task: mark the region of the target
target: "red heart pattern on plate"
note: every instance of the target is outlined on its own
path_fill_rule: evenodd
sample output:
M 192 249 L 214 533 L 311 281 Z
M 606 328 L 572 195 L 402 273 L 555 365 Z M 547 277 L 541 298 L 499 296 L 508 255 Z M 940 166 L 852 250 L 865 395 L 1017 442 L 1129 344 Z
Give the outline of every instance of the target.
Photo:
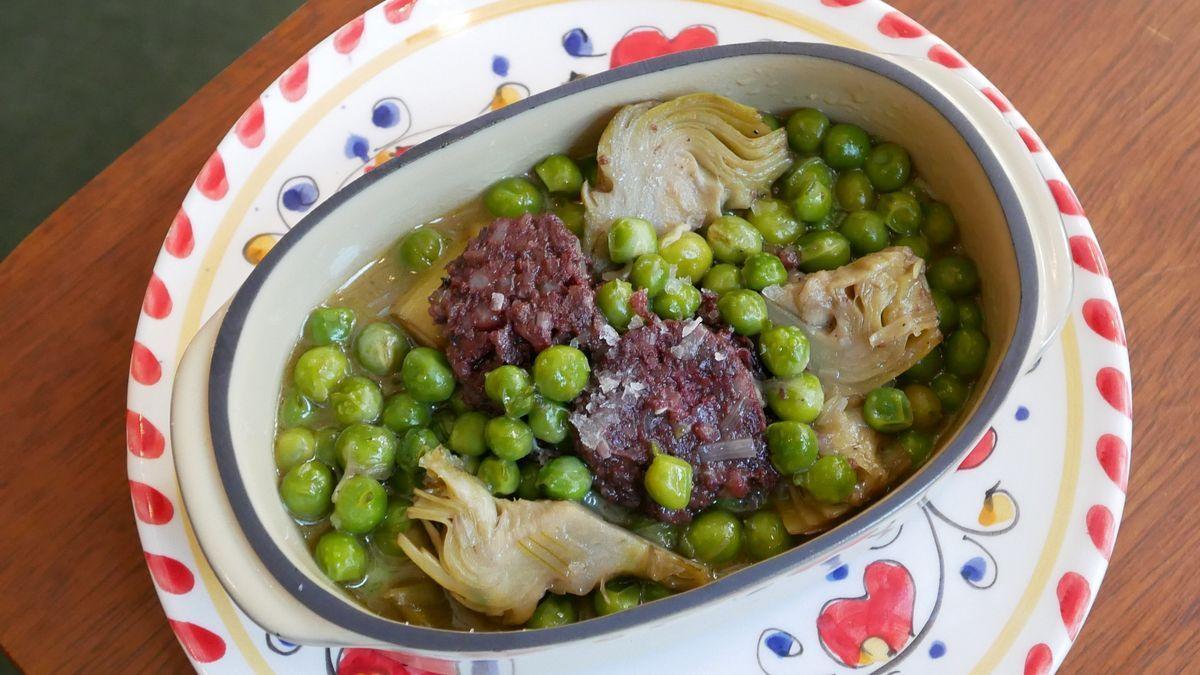
M 715 46 L 718 42 L 715 30 L 708 26 L 696 25 L 682 29 L 674 38 L 668 38 L 659 28 L 643 27 L 634 29 L 624 35 L 612 48 L 609 67 L 613 68 L 659 56 L 699 48 Z
M 945 45 L 939 43 L 931 47 L 927 53 L 927 57 L 931 60 L 951 69 L 958 69 L 966 66 L 966 62 L 955 52 Z
M 925 29 L 899 11 L 892 11 L 884 15 L 877 25 L 879 32 L 886 36 L 894 38 L 907 39 L 920 37 L 926 33 Z
M 350 54 L 358 45 L 361 40 L 364 31 L 365 23 L 365 19 L 362 15 L 340 28 L 334 35 L 333 42 L 334 49 L 339 53 L 344 54 Z
M 1081 267 L 1095 274 L 1107 277 L 1109 273 L 1106 263 L 1094 239 L 1085 235 L 1077 235 L 1069 238 L 1069 244 L 1074 262 Z
M 863 666 L 889 657 L 901 651 L 912 636 L 913 618 L 916 591 L 913 579 L 907 568 L 895 561 L 883 560 L 870 563 L 863 574 L 865 593 L 862 597 L 831 600 L 823 607 L 817 619 L 818 635 L 826 650 L 843 664 L 853 667 Z
M 174 509 L 169 499 L 155 488 L 137 481 L 129 481 L 132 499 L 136 517 L 143 522 L 153 525 L 160 525 L 170 522 L 173 516 Z
M 195 181 L 196 188 L 202 195 L 214 201 L 218 201 L 226 195 L 229 186 L 227 181 L 225 165 L 219 151 L 214 151 L 202 168 Z
M 1081 575 L 1075 572 L 1067 572 L 1059 581 L 1056 591 L 1061 617 L 1070 639 L 1075 640 L 1081 627 L 1091 595 L 1089 583 Z
M 143 311 L 152 318 L 161 319 L 169 315 L 172 308 L 172 301 L 167 288 L 160 278 L 155 273 L 151 278 L 143 302 Z
M 390 23 L 395 24 L 406 21 L 411 15 L 417 0 L 390 0 L 384 3 L 383 9 L 386 20 Z
M 191 222 L 185 211 L 181 208 L 177 213 L 169 229 L 164 242 L 164 248 L 171 255 L 177 258 L 184 258 L 191 254 L 194 247 L 194 239 Z
M 1125 492 L 1127 488 L 1128 476 L 1129 450 L 1124 440 L 1114 434 L 1104 434 L 1098 439 L 1096 447 L 1097 458 L 1106 474 L 1121 491 Z
M 265 120 L 264 109 L 261 99 L 256 99 L 244 112 L 235 125 L 234 130 L 236 136 L 243 145 L 248 148 L 255 148 L 259 146 L 265 137 Z
M 308 56 L 306 55 L 299 59 L 290 67 L 284 73 L 280 78 L 279 85 L 282 95 L 287 101 L 294 102 L 299 101 L 307 92 L 309 69 Z
M 1115 540 L 1116 529 L 1114 516 L 1107 507 L 1098 504 L 1091 506 L 1086 515 L 1086 526 L 1089 537 L 1097 549 L 1106 560 L 1110 559 Z
M 1053 656 L 1049 646 L 1043 643 L 1038 643 L 1031 648 L 1027 654 L 1023 671 L 1024 675 L 1049 675 L 1053 664 Z
M 1098 372 L 1096 378 L 1096 385 L 1103 399 L 1115 409 L 1127 416 L 1131 416 L 1131 407 L 1130 394 L 1126 376 L 1118 369 L 1111 367 L 1104 367 Z
M 1095 298 L 1085 301 L 1082 307 L 1082 314 L 1086 324 L 1096 333 L 1102 337 L 1122 346 L 1126 345 L 1126 336 L 1115 305 L 1107 300 L 1100 298 Z
M 960 471 L 973 469 L 984 463 L 991 455 L 995 448 L 997 440 L 997 433 L 995 428 L 989 428 L 975 446 L 962 461 L 957 469 Z
M 134 380 L 143 385 L 152 385 L 158 382 L 161 377 L 161 365 L 153 353 L 146 347 L 139 342 L 135 341 L 131 357 L 130 373 Z
M 193 623 L 168 619 L 170 626 L 189 655 L 196 661 L 202 663 L 210 663 L 218 660 L 225 654 L 226 648 L 225 644 L 221 637 L 211 631 Z
M 194 586 L 194 576 L 187 566 L 179 561 L 169 557 L 145 552 L 145 558 L 151 574 L 159 588 L 166 592 L 174 594 L 181 594 L 189 592 Z
M 127 447 L 130 452 L 136 456 L 149 459 L 153 459 L 161 456 L 165 448 L 165 439 L 162 433 L 142 415 L 127 410 L 126 417 L 126 427 Z
M 1064 181 L 1057 179 L 1050 179 L 1047 182 L 1060 211 L 1066 215 L 1081 216 L 1085 215 L 1082 207 L 1076 196 L 1069 186 Z

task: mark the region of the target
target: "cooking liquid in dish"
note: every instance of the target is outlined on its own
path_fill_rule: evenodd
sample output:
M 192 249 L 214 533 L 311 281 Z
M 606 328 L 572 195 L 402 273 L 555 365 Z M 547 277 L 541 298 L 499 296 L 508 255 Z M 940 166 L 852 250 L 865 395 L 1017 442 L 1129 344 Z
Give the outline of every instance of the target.
M 592 425 L 617 409 L 625 389 L 610 397 L 605 379 L 637 391 L 656 382 L 643 382 L 598 357 L 591 357 L 589 389 L 576 402 L 577 391 L 563 399 L 566 409 L 575 408 L 566 440 L 556 443 L 536 441 L 534 452 L 521 457 L 520 488 L 502 469 L 516 469 L 497 445 L 458 453 L 468 473 L 476 473 L 499 498 L 550 499 L 555 490 L 576 490 L 558 473 L 536 481 L 525 475 L 556 455 L 576 461 L 576 446 L 595 476 L 583 469 L 591 488 L 575 499 L 595 514 L 662 548 L 703 561 L 706 578 L 717 577 L 777 553 L 831 526 L 846 514 L 872 501 L 926 460 L 970 391 L 971 381 L 949 372 L 979 372 L 986 349 L 969 342 L 983 325 L 977 299 L 977 281 L 958 244 L 951 215 L 905 167 L 903 185 L 876 195 L 864 170 L 835 171 L 802 150 L 773 181 L 775 199 L 755 197 L 747 208 L 736 208 L 701 229 L 707 239 L 663 237 L 657 252 L 673 257 L 669 282 L 649 306 L 660 317 L 681 322 L 658 339 L 678 339 L 680 350 L 693 330 L 724 336 L 724 326 L 731 323 L 743 337 L 713 337 L 704 349 L 731 354 L 748 348 L 758 356 L 747 357 L 767 400 L 752 403 L 765 409 L 767 429 L 760 437 L 729 440 L 716 431 L 713 442 L 701 446 L 700 461 L 751 461 L 769 449 L 774 487 L 734 498 L 727 491 L 745 478 L 733 473 L 717 475 L 712 505 L 687 510 L 688 499 L 673 505 L 668 489 L 649 485 L 661 459 L 666 476 L 674 468 L 651 434 L 642 440 L 654 447 L 653 464 L 645 472 L 646 490 L 658 502 L 642 513 L 607 501 L 599 493 L 602 484 L 616 491 L 622 480 L 633 480 L 639 490 L 642 478 L 603 470 L 608 457 L 592 448 L 594 438 L 607 447 L 612 424 Z M 298 363 L 323 346 L 349 353 L 330 399 L 316 404 L 298 391 L 299 380 L 284 385 L 276 449 L 285 503 L 295 516 L 303 498 L 293 487 L 330 492 L 329 479 L 288 482 L 300 463 L 311 469 L 324 461 L 330 478 L 362 472 L 379 485 L 338 485 L 363 502 L 357 511 L 329 515 L 329 495 L 308 521 L 297 515 L 301 530 L 322 567 L 365 607 L 382 616 L 418 625 L 466 630 L 496 630 L 514 627 L 513 615 L 530 627 L 547 627 L 624 609 L 669 594 L 682 576 L 677 555 L 663 563 L 672 569 L 652 571 L 643 563 L 639 577 L 661 579 L 662 583 L 617 579 L 580 598 L 548 594 L 529 618 L 529 604 L 502 615 L 490 609 L 500 601 L 456 584 L 453 573 L 435 561 L 451 543 L 449 527 L 434 524 L 435 516 L 377 524 L 381 493 L 388 508 L 413 503 L 412 487 L 421 488 L 415 459 L 403 470 L 404 453 L 428 453 L 432 443 L 467 448 L 475 436 L 483 443 L 483 420 L 459 391 L 453 398 L 426 406 L 419 428 L 397 428 L 386 465 L 361 469 L 355 448 L 345 429 L 366 424 L 352 419 L 359 410 L 373 408 L 369 422 L 387 421 L 393 397 L 406 392 L 398 363 L 383 374 L 370 372 L 355 354 L 365 327 L 376 322 L 403 328 L 413 347 L 445 348 L 447 338 L 429 315 L 430 298 L 450 272 L 447 267 L 486 226 L 513 204 L 532 212 L 545 208 L 560 215 L 587 246 L 597 243 L 583 220 L 581 203 L 561 197 L 548 199 L 540 187 L 535 204 L 514 180 L 533 186 L 536 180 L 504 179 L 484 197 L 422 227 L 442 234 L 441 252 L 427 269 L 411 272 L 413 247 L 404 248 L 411 233 L 351 278 L 322 307 L 349 310 L 354 321 L 339 325 L 335 317 L 308 326 L 293 352 L 287 372 L 302 372 Z M 626 337 L 648 320 L 623 318 L 610 305 L 620 289 L 613 279 L 631 279 L 644 288 L 633 255 L 628 265 L 593 276 L 597 304 L 607 322 L 599 336 L 584 334 L 570 343 L 616 346 L 618 333 L 606 324 L 618 325 Z M 794 373 L 766 343 L 771 328 L 806 322 L 805 360 Z M 925 344 L 906 333 L 887 342 L 899 323 L 920 321 L 941 329 L 951 344 L 943 349 L 938 330 L 924 331 Z M 895 154 L 890 145 L 876 142 L 870 158 L 881 157 L 871 176 L 886 184 Z M 922 228 L 891 226 L 892 220 L 916 217 L 902 211 L 909 203 L 920 203 Z M 818 374 L 825 388 L 812 413 L 803 412 L 805 391 L 815 383 Z M 615 261 L 623 254 L 621 241 L 610 235 L 596 246 Z M 418 512 L 434 512 L 446 495 L 423 497 L 417 492 Z M 879 376 L 889 361 L 908 363 L 898 385 L 890 376 Z M 698 259 L 686 247 L 707 247 L 708 261 L 688 283 Z M 356 517 L 375 508 L 365 532 L 356 532 Z M 407 554 L 421 550 L 436 554 L 419 566 Z M 371 381 L 357 394 L 345 384 L 355 377 Z M 403 534 L 415 549 L 379 541 Z M 539 166 L 537 174 L 546 186 L 555 182 L 555 174 Z M 689 309 L 691 283 L 707 289 Z M 699 472 L 693 486 L 688 469 L 687 495 L 704 488 Z M 838 456 L 841 463 L 814 461 L 818 436 L 821 457 Z M 535 367 L 531 368 L 540 394 L 551 398 Z M 747 235 L 761 253 L 738 251 Z M 747 308 L 716 298 L 741 294 Z M 923 319 L 903 314 L 923 301 Z M 304 449 L 309 437 L 293 428 L 310 429 L 314 451 Z M 481 432 L 469 438 L 463 430 L 478 422 Z M 499 311 L 505 300 L 493 292 L 493 310 Z M 720 424 L 745 411 L 736 405 Z M 863 323 L 861 340 L 854 339 L 855 322 Z M 456 439 L 452 436 L 456 422 L 467 419 Z M 379 394 L 389 407 L 379 415 Z M 531 416 L 528 406 L 511 417 Z M 335 532 L 334 521 L 353 536 Z M 925 274 L 931 275 L 932 295 L 925 283 Z M 331 501 L 348 498 L 335 490 Z M 795 175 L 808 173 L 814 178 L 801 181 Z M 793 339 L 778 332 L 770 339 Z M 936 223 L 927 234 L 923 223 Z M 582 470 L 572 464 L 570 477 Z M 772 276 L 787 268 L 784 279 Z M 696 312 L 709 317 L 701 324 Z M 348 579 L 335 576 L 348 569 Z M 799 226 L 801 235 L 786 231 Z

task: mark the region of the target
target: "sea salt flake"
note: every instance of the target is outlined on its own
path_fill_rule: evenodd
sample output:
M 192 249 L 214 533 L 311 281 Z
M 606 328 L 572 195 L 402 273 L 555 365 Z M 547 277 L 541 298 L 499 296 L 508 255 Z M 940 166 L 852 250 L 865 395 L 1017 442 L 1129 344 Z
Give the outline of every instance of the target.
M 506 301 L 505 296 L 500 293 L 492 292 L 490 298 L 490 309 L 494 311 L 499 311 L 504 308 Z

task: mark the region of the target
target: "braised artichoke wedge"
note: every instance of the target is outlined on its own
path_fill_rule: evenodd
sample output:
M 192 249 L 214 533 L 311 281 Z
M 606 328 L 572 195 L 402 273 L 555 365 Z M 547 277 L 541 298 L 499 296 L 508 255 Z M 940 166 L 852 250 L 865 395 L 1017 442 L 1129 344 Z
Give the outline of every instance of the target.
M 415 501 L 407 512 L 408 518 L 427 522 L 435 550 L 430 551 L 402 535 L 398 542 L 411 561 L 465 606 L 509 624 L 521 624 L 529 618 L 546 591 L 584 595 L 607 580 L 624 574 L 654 580 L 672 589 L 683 590 L 706 584 L 713 577 L 707 566 L 682 557 L 601 519 L 579 503 L 566 501 L 496 500 L 479 479 L 465 471 L 445 449 L 439 448 L 423 456 L 419 464 L 428 471 L 430 489 L 415 489 Z
M 843 394 L 864 394 L 901 374 L 934 349 L 942 341 L 935 305 L 924 275 L 924 261 L 906 247 L 892 247 L 863 257 L 837 269 L 813 273 L 792 284 L 764 290 L 775 322 L 795 324 L 807 333 L 811 347 L 810 368 L 826 387 Z
M 785 129 L 770 130 L 756 109 L 715 94 L 698 92 L 664 102 L 650 101 L 625 106 L 616 113 L 601 136 L 597 150 L 598 176 L 596 185 L 584 185 L 582 196 L 586 211 L 584 249 L 599 255 L 605 253 L 607 230 L 615 218 L 637 216 L 653 223 L 660 234 L 681 227 L 694 230 L 720 215 L 723 208 L 748 208 L 755 197 L 767 194 L 772 183 L 787 169 L 790 160 Z

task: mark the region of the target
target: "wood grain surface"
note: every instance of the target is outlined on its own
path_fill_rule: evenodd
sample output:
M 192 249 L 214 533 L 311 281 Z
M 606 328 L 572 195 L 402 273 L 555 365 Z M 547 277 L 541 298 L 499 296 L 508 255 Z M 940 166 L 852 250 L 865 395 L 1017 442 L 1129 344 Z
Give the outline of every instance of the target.
M 179 672 L 189 667 L 159 608 L 134 529 L 125 472 L 124 405 L 130 348 L 144 290 L 168 225 L 197 172 L 217 142 L 257 94 L 311 45 L 372 4 L 371 0 L 314 0 L 294 14 L 63 205 L 0 265 L 0 342 L 6 348 L 0 375 L 0 643 L 26 672 Z M 1192 568 L 1200 543 L 1200 505 L 1192 481 L 1200 478 L 1194 391 L 1200 345 L 1200 196 L 1200 31 L 1200 3 L 1193 0 L 994 0 L 965 2 L 898 0 L 893 3 L 941 36 L 987 74 L 1032 123 L 1068 174 L 1097 231 L 1124 309 L 1133 365 L 1136 417 L 1129 499 L 1112 564 L 1094 608 L 1062 673 L 1194 673 L 1200 650 L 1200 577 Z

